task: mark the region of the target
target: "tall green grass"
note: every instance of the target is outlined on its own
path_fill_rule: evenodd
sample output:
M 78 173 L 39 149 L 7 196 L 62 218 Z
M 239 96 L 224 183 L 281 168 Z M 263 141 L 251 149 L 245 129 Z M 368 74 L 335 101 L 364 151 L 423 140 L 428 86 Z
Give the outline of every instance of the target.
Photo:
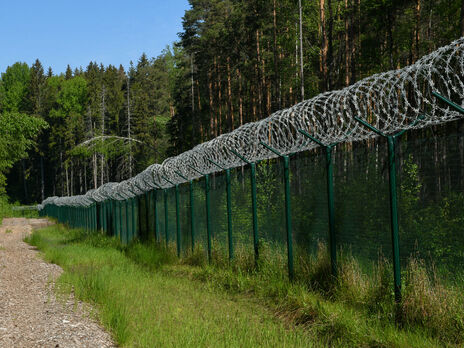
M 151 244 L 134 243 L 125 247 L 114 239 L 77 230 L 69 230 L 56 226 L 35 232 L 27 241 L 43 251 L 46 259 L 62 266 L 65 272 L 57 284 L 64 293 L 74 290 L 77 298 L 95 303 L 98 307 L 102 323 L 111 330 L 120 344 L 127 346 L 304 346 L 367 347 L 408 347 L 459 346 L 464 343 L 462 320 L 464 311 L 460 295 L 456 289 L 443 285 L 437 277 L 433 278 L 419 260 L 413 258 L 406 270 L 403 302 L 399 308 L 394 305 L 391 281 L 391 265 L 382 257 L 372 265 L 372 272 L 363 273 L 360 264 L 347 252 L 339 254 L 340 264 L 338 279 L 334 279 L 330 273 L 330 261 L 326 246 L 320 243 L 317 254 L 312 255 L 297 250 L 297 279 L 290 283 L 286 275 L 286 261 L 271 243 L 260 244 L 260 259 L 257 265 L 249 252 L 237 246 L 234 259 L 229 262 L 226 250 L 215 247 L 211 264 L 206 262 L 205 251 L 200 247 L 178 259 L 173 245 L 166 248 Z M 401 325 L 394 324 L 400 310 Z
M 166 263 L 175 264 L 176 260 L 174 256 L 159 249 L 135 243 L 126 249 L 113 239 L 55 226 L 34 232 L 26 241 L 43 251 L 45 259 L 63 267 L 65 273 L 58 279 L 57 287 L 62 295 L 73 291 L 77 299 L 94 303 L 98 309 L 99 317 L 104 326 L 112 332 L 119 345 L 130 347 L 262 347 L 266 346 L 287 347 L 311 347 L 313 341 L 309 334 L 302 328 L 295 327 L 291 328 L 277 318 L 265 307 L 248 297 L 236 296 L 213 290 L 204 284 L 180 277 L 175 277 L 161 270 Z

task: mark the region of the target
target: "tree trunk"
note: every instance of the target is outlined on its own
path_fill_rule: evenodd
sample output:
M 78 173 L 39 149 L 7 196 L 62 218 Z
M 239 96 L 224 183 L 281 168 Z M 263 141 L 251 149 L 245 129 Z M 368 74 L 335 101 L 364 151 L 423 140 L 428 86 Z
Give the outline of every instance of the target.
M 232 99 L 231 79 L 230 64 L 230 57 L 227 57 L 227 75 L 228 89 L 228 93 L 229 121 L 229 131 L 232 131 L 234 128 L 234 113 Z
M 348 86 L 350 83 L 350 66 L 351 62 L 350 61 L 351 57 L 350 38 L 350 26 L 349 22 L 350 20 L 350 16 L 349 5 L 348 0 L 344 0 L 345 10 L 345 31 L 344 35 L 345 41 L 345 86 Z
M 217 83 L 218 89 L 217 87 L 218 93 L 218 108 L 219 106 L 218 113 L 218 135 L 222 135 L 222 85 L 220 69 L 219 64 L 216 66 L 217 70 Z M 220 61 L 221 57 L 218 57 L 218 61 Z
M 128 129 L 129 147 L 129 177 L 132 177 L 132 150 L 131 131 L 131 121 L 130 100 L 130 80 L 128 76 L 127 78 L 127 125 Z M 173 116 L 173 110 L 171 110 L 171 116 Z
M 257 59 L 257 66 L 255 67 L 257 79 L 258 101 L 257 110 L 259 119 L 260 118 L 262 118 L 262 89 L 260 71 L 261 62 L 260 43 L 260 37 L 259 30 L 256 30 L 256 39 Z
M 299 33 L 300 63 L 300 72 L 301 98 L 302 102 L 305 98 L 304 81 L 304 72 L 303 53 L 303 32 L 302 21 L 303 23 L 302 14 L 302 4 L 301 0 L 299 0 Z M 325 0 L 321 0 L 322 5 L 321 6 L 323 9 L 323 1 Z
M 28 201 L 28 194 L 26 178 L 26 171 L 25 160 L 23 159 L 22 158 L 21 163 L 22 172 L 23 182 L 24 196 L 26 204 Z
M 273 99 L 278 101 L 273 103 L 274 104 L 272 108 L 280 110 L 281 106 L 280 89 L 278 83 L 280 76 L 278 67 L 279 65 L 278 57 L 277 36 L 277 19 L 276 0 L 273 0 L 273 39 L 274 43 L 273 47 L 274 61 L 274 69 L 273 88 L 273 92 L 274 98 Z
M 242 81 L 241 74 L 239 69 L 237 69 L 238 76 L 239 90 L 238 94 L 239 92 L 238 98 L 239 96 L 239 118 L 240 126 L 243 125 L 243 109 L 242 90 Z
M 327 86 L 327 90 L 331 90 L 332 89 L 331 70 L 333 67 L 333 17 L 332 4 L 332 0 L 328 0 L 329 17 L 328 22 L 328 43 L 327 64 L 327 80 L 326 84 Z
M 413 54 L 412 64 L 416 62 L 420 55 L 420 45 L 419 47 L 420 41 L 420 20 L 421 4 L 421 0 L 416 0 L 415 11 L 415 19 L 414 40 L 414 56 Z
M 102 127 L 102 136 L 106 135 L 105 134 L 105 117 L 106 109 L 105 100 L 105 96 L 106 92 L 105 85 L 103 85 L 102 88 L 102 100 L 101 107 Z M 101 185 L 105 184 L 104 183 L 104 175 L 105 161 L 103 151 L 103 141 L 102 139 L 102 144 L 101 163 Z
M 461 4 L 460 19 L 460 35 L 461 37 L 464 36 L 464 0 L 461 0 Z
M 216 136 L 215 128 L 214 115 L 214 110 L 213 112 L 214 104 L 213 99 L 212 80 L 212 74 L 210 70 L 208 73 L 208 83 L 209 99 L 210 119 L 210 137 L 212 138 Z
M 68 165 L 66 162 L 65 167 L 65 174 L 66 184 L 66 188 L 67 196 L 70 196 L 69 178 L 68 169 Z
M 194 73 L 193 56 L 192 54 L 190 58 L 191 64 L 191 106 L 192 114 L 194 114 L 195 110 L 194 93 Z
M 70 170 L 71 174 L 70 177 L 70 194 L 71 196 L 74 195 L 74 172 L 73 163 L 71 160 L 71 166 Z
M 320 71 L 322 76 L 323 82 L 322 91 L 327 91 L 328 71 L 327 65 L 328 45 L 327 34 L 325 26 L 325 0 L 320 0 L 320 25 L 319 29 L 321 40 L 321 50 Z

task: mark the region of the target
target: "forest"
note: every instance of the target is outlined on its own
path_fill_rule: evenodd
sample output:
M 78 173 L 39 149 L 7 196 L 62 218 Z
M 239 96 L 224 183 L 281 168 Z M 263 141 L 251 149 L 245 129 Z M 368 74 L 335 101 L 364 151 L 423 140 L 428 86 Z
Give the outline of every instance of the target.
M 0 189 L 12 200 L 27 204 L 41 201 L 48 196 L 63 196 L 81 194 L 104 183 L 127 179 L 153 163 L 160 163 L 165 159 L 249 122 L 261 119 L 280 109 L 288 107 L 323 92 L 344 87 L 375 73 L 400 68 L 414 63 L 422 56 L 464 35 L 464 1 L 448 0 L 317 0 L 312 1 L 280 0 L 189 0 L 191 7 L 183 16 L 183 31 L 179 33 L 179 40 L 166 48 L 159 56 L 151 58 L 144 54 L 127 68 L 91 62 L 85 67 L 67 67 L 65 73 L 56 74 L 36 60 L 31 66 L 21 61 L 7 67 L 0 80 L 0 118 L 5 126 L 0 132 L 8 135 L 8 127 L 15 127 L 22 135 L 17 138 L 0 137 Z

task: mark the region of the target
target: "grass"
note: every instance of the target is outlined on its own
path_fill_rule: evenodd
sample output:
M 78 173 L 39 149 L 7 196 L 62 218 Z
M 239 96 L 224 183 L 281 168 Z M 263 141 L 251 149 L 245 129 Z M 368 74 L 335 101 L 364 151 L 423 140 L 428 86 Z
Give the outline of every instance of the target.
M 173 244 L 166 250 L 157 246 L 137 243 L 124 247 L 114 239 L 55 226 L 34 232 L 28 241 L 43 251 L 46 259 L 62 266 L 65 270 L 57 285 L 65 294 L 73 289 L 77 298 L 97 304 L 101 322 L 112 331 L 118 343 L 124 346 L 244 346 L 249 347 L 262 346 L 407 347 L 461 346 L 464 342 L 462 297 L 455 289 L 442 285 L 438 278 L 430 275 L 420 261 L 412 258 L 405 275 L 404 298 L 400 307 L 394 307 L 390 281 L 392 268 L 381 256 L 369 276 L 363 273 L 359 264 L 349 253 L 340 253 L 339 277 L 336 281 L 330 274 L 330 264 L 325 245 L 321 244 L 316 255 L 308 257 L 306 253 L 296 251 L 298 279 L 290 283 L 285 275 L 285 261 L 272 245 L 263 243 L 260 247 L 260 261 L 256 269 L 252 255 L 237 247 L 234 262 L 228 263 L 225 250 L 215 248 L 212 265 L 205 263 L 204 252 L 200 247 L 178 260 Z M 399 314 L 403 326 L 394 325 L 394 319 Z
M 117 242 L 111 239 L 99 237 L 82 238 L 78 231 L 71 231 L 56 226 L 34 232 L 26 241 L 42 250 L 46 260 L 59 264 L 65 271 L 58 281 L 57 288 L 65 294 L 73 290 L 76 298 L 96 304 L 101 322 L 112 332 L 119 345 L 131 347 L 256 347 L 269 345 L 287 347 L 311 347 L 312 339 L 304 329 L 299 327 L 289 328 L 284 321 L 278 319 L 264 306 L 246 296 L 235 296 L 210 289 L 204 284 L 180 277 L 174 277 L 160 270 L 163 264 L 172 257 L 161 251 L 153 256 L 141 244 L 124 251 Z
M 8 201 L 8 197 L 0 191 L 0 224 L 1 224 L 4 217 L 18 217 L 35 218 L 39 217 L 38 212 L 37 210 L 13 210 L 13 206 L 19 206 L 18 202 L 13 205 Z
M 12 233 L 12 230 L 8 229 L 7 230 L 6 228 L 5 233 L 8 234 Z

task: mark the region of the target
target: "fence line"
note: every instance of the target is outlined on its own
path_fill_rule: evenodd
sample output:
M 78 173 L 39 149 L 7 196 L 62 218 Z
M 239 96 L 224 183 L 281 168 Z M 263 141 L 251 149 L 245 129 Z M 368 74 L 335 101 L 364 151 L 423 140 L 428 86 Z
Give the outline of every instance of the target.
M 126 244 L 135 238 L 143 239 L 153 232 L 157 242 L 162 243 L 162 232 L 167 247 L 172 240 L 176 245 L 177 255 L 181 256 L 186 244 L 194 252 L 196 245 L 203 245 L 209 261 L 213 256 L 213 243 L 222 238 L 226 240 L 229 261 L 234 259 L 235 238 L 240 238 L 245 246 L 252 238 L 255 264 L 259 258 L 261 241 L 283 246 L 281 226 L 285 226 L 288 274 L 290 279 L 295 277 L 294 252 L 294 240 L 297 236 L 298 251 L 305 243 L 298 242 L 312 237 L 294 232 L 292 224 L 294 210 L 305 221 L 324 220 L 321 216 L 308 220 L 301 206 L 292 207 L 291 166 L 295 155 L 297 164 L 304 162 L 298 158 L 318 147 L 325 149 L 325 186 L 327 235 L 320 238 L 328 240 L 333 276 L 337 275 L 337 250 L 344 244 L 343 229 L 339 227 L 336 191 L 341 192 L 343 185 L 334 180 L 333 155 L 338 153 L 336 145 L 340 143 L 345 147 L 352 142 L 380 136 L 387 139 L 383 146 L 380 139 L 375 139 L 376 149 L 372 168 L 368 157 L 366 169 L 359 171 L 369 177 L 369 170 L 378 173 L 382 161 L 378 159 L 387 156 L 389 197 L 389 218 L 395 298 L 398 303 L 401 299 L 401 260 L 399 210 L 397 193 L 398 140 L 407 130 L 420 129 L 427 133 L 428 127 L 458 119 L 464 110 L 453 101 L 464 100 L 464 39 L 460 39 L 422 58 L 414 65 L 402 69 L 372 76 L 342 90 L 322 94 L 286 110 L 280 111 L 261 121 L 244 125 L 235 131 L 202 144 L 178 156 L 167 159 L 162 165 L 154 164 L 133 178 L 120 183 L 108 183 L 82 196 L 47 198 L 40 207 L 41 215 L 51 216 L 71 226 L 104 231 L 119 238 Z M 231 202 L 235 197 L 243 199 L 251 216 L 240 215 L 242 226 L 252 224 L 252 233 L 234 232 L 234 208 L 240 212 L 240 204 Z M 243 193 L 234 196 L 233 189 L 240 193 L 237 183 L 244 185 L 247 179 L 231 180 L 231 169 L 245 165 L 250 172 L 248 200 Z M 224 206 L 226 211 L 226 236 L 219 227 L 220 222 L 213 224 L 212 220 L 218 220 Z M 196 216 L 200 207 L 198 195 L 204 196 L 204 223 Z M 280 169 L 283 173 L 283 194 L 274 177 Z M 216 187 L 216 181 L 223 181 L 225 177 L 223 194 Z M 281 157 L 281 164 L 274 160 L 263 166 L 260 161 Z M 182 232 L 182 225 L 190 220 L 189 233 Z M 281 222 L 278 211 L 284 211 L 285 222 Z M 203 176 L 203 189 L 195 189 Z M 277 209 L 274 205 L 284 201 L 283 208 Z M 353 156 L 356 151 L 351 149 L 345 153 Z M 184 192 L 184 183 L 189 183 L 189 190 Z M 259 205 L 258 198 L 268 198 Z M 456 154 L 462 150 L 459 142 Z M 309 169 L 319 170 L 315 164 Z M 464 168 L 458 168 L 459 173 L 464 173 Z M 294 173 L 301 176 L 301 169 Z M 224 191 L 226 203 L 222 203 Z

